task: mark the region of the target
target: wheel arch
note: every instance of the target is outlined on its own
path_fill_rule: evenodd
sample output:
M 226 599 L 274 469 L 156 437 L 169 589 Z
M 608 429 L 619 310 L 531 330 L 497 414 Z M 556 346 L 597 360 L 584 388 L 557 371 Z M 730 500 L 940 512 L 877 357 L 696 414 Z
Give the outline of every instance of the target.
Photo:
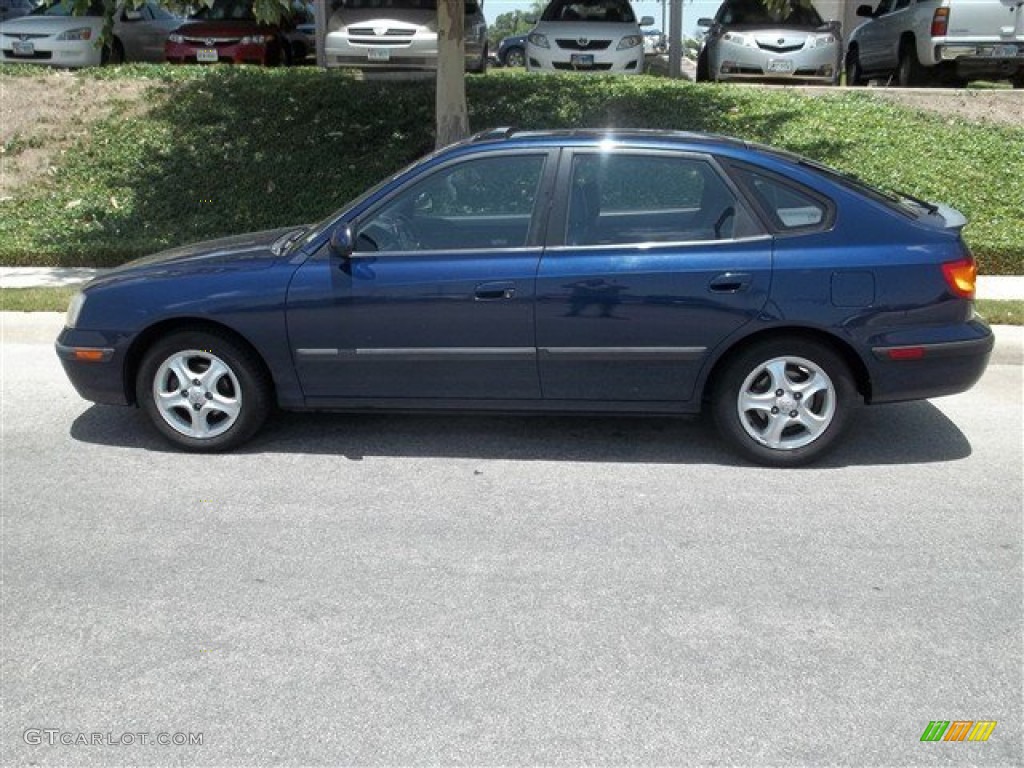
M 197 317 L 179 317 L 165 319 L 152 324 L 136 335 L 127 351 L 123 368 L 123 387 L 127 401 L 133 405 L 138 405 L 135 384 L 142 361 L 150 347 L 160 339 L 172 333 L 183 331 L 210 332 L 227 337 L 250 352 L 263 368 L 272 389 L 271 396 L 276 398 L 276 383 L 272 370 L 258 349 L 243 335 L 236 330 L 225 324 L 205 318 Z
M 871 380 L 869 370 L 861 357 L 848 342 L 824 330 L 799 326 L 777 326 L 756 331 L 735 341 L 715 359 L 703 383 L 701 394 L 701 403 L 708 404 L 719 378 L 732 359 L 741 354 L 754 345 L 767 341 L 783 338 L 817 342 L 828 347 L 840 355 L 852 375 L 859 395 L 868 403 L 871 399 Z

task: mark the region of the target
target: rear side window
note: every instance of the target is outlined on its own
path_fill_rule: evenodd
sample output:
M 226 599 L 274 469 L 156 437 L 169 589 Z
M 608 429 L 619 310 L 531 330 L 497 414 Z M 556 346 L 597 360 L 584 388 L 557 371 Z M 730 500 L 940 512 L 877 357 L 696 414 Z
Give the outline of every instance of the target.
M 774 229 L 786 232 L 814 231 L 831 227 L 831 206 L 826 200 L 816 193 L 794 182 L 744 166 L 732 166 L 740 182 L 772 224 Z
M 716 170 L 705 159 L 672 155 L 613 153 L 578 153 L 573 159 L 565 237 L 569 245 L 596 245 L 665 242 L 687 242 L 730 239 L 756 234 L 756 226 Z

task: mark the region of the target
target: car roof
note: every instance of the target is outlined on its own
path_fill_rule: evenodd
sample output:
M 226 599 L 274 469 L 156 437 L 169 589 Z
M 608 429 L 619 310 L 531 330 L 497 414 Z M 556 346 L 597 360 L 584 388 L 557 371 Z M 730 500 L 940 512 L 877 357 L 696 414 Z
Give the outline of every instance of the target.
M 466 140 L 463 144 L 479 144 L 484 142 L 557 145 L 569 142 L 575 144 L 587 144 L 613 140 L 617 143 L 654 144 L 698 144 L 750 149 L 749 143 L 728 136 L 706 133 L 669 130 L 622 128 L 532 130 L 522 130 L 511 127 L 501 127 L 480 132 Z

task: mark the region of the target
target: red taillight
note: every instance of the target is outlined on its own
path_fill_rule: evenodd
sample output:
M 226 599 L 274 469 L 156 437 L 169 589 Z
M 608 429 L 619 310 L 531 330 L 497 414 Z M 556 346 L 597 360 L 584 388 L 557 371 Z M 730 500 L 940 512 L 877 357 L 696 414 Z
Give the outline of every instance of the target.
M 931 27 L 931 37 L 942 37 L 947 36 L 949 20 L 949 8 L 945 7 L 941 7 L 934 11 Z
M 943 273 L 946 280 L 953 293 L 962 298 L 974 300 L 977 275 L 977 268 L 973 259 L 969 258 L 942 264 Z

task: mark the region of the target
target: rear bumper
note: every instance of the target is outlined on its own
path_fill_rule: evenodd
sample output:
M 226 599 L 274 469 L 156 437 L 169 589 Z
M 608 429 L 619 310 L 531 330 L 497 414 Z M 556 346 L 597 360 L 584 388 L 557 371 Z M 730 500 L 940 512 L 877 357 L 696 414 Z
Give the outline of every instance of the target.
M 869 365 L 871 380 L 871 402 L 878 403 L 923 399 L 960 393 L 969 389 L 979 380 L 985 371 L 994 346 L 994 336 L 990 328 L 979 319 L 965 325 L 965 338 L 944 341 L 910 342 L 883 343 L 871 346 L 873 358 Z

